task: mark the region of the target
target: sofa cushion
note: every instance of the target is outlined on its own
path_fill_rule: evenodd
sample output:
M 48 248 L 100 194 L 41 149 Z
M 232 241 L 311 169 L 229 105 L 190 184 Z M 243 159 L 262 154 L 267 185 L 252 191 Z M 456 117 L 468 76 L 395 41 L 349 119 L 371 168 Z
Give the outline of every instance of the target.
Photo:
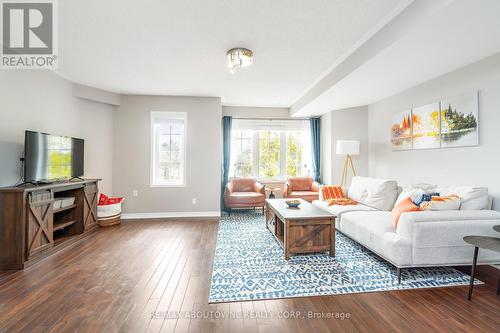
M 374 208 L 388 211 L 392 209 L 393 207 L 399 192 L 397 182 L 392 180 L 380 179 L 364 177 L 354 177 L 348 193 L 349 198 Z
M 351 212 L 347 212 L 342 215 L 341 225 L 339 230 L 354 240 L 383 257 L 398 265 L 410 265 L 412 261 L 412 250 L 410 241 L 399 236 L 395 231 L 395 226 L 392 219 L 391 212 L 385 211 L 355 211 Z
M 386 182 L 368 189 L 368 195 L 363 203 L 369 206 L 376 208 L 380 210 L 389 211 L 393 208 L 398 195 L 397 182 L 393 181 L 388 181 Z
M 336 228 L 340 230 L 340 226 L 342 222 L 342 216 L 344 213 L 358 211 L 378 211 L 375 209 L 361 204 L 353 205 L 335 205 L 329 206 L 328 202 L 321 200 L 313 200 L 312 204 L 333 214 L 336 215 Z
M 308 191 L 292 191 L 290 194 L 290 196 L 297 196 L 295 197 L 304 196 L 318 196 L 318 192 Z
M 254 186 L 256 182 L 256 180 L 251 178 L 233 178 L 229 181 L 231 182 L 233 192 L 253 192 L 254 190 Z
M 318 200 L 319 196 L 319 194 L 318 192 L 308 191 L 293 191 L 286 197 L 289 198 L 301 198 L 309 202 L 311 202 L 314 200 Z
M 292 177 L 294 178 L 289 178 L 287 182 L 290 186 L 292 192 L 295 191 L 310 191 L 312 187 L 313 179 L 309 177 Z
M 488 189 L 485 187 L 478 187 L 466 186 L 464 187 L 443 187 L 438 190 L 443 195 L 452 195 L 454 194 L 460 196 L 461 201 L 460 210 L 479 210 L 488 209 L 489 202 Z
M 328 202 L 324 201 L 316 200 L 312 204 L 327 211 L 337 216 L 339 216 L 344 213 L 346 212 L 357 211 L 376 211 L 376 209 L 361 204 L 353 205 L 333 205 L 329 206 Z
M 356 176 L 352 178 L 352 180 L 351 184 L 348 190 L 348 197 L 358 202 L 363 202 L 366 198 L 368 195 L 367 186 L 368 188 L 367 179 L 369 178 Z
M 230 204 L 249 204 L 247 205 L 256 204 L 263 204 L 265 200 L 265 195 L 261 193 L 251 192 L 233 192 L 228 196 L 227 197 L 227 203 Z

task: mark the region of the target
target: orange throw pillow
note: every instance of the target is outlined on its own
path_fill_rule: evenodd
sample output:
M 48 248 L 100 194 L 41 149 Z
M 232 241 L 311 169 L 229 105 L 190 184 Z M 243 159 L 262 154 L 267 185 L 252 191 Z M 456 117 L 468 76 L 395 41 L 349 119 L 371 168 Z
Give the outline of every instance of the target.
M 420 211 L 420 208 L 413 203 L 411 197 L 409 197 L 402 201 L 394 207 L 391 213 L 394 220 L 395 225 L 397 226 L 401 214 L 405 212 Z
M 341 199 L 345 198 L 343 191 L 341 186 L 322 186 L 321 188 L 323 199 L 323 200 L 327 201 L 333 199 Z

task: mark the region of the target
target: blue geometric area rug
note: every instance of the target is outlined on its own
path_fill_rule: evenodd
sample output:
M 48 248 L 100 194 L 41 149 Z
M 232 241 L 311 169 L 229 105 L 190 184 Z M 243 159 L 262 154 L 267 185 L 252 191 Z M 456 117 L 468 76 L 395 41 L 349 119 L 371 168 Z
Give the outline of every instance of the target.
M 369 292 L 408 289 L 443 287 L 465 285 L 469 283 L 469 276 L 450 267 L 438 267 L 403 269 L 401 284 L 398 284 L 395 267 L 339 232 L 336 232 L 336 257 L 331 257 L 327 254 L 294 255 L 286 262 L 283 250 L 266 227 L 262 214 L 254 213 L 234 213 L 231 217 L 223 216 L 220 221 L 212 275 L 209 302 L 213 303 L 325 295 L 330 295 Z

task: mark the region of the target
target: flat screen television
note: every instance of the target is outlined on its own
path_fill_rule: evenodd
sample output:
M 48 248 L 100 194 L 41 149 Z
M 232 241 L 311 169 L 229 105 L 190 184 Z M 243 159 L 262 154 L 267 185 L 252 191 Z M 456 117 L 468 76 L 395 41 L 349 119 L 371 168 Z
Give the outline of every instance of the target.
M 65 136 L 55 135 L 30 131 L 25 131 L 25 138 L 24 165 L 24 182 L 49 182 L 79 177 L 84 176 L 84 140 Z

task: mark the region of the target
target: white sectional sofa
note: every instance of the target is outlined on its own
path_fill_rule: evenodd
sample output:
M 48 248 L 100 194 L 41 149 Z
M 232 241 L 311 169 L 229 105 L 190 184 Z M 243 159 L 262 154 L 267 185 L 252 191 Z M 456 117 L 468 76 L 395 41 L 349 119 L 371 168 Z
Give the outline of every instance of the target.
M 500 224 L 500 212 L 491 210 L 491 202 L 486 189 L 469 187 L 439 188 L 435 186 L 416 185 L 403 191 L 395 181 L 360 177 L 354 177 L 350 188 L 344 190 L 348 197 L 359 202 L 359 205 L 339 206 L 328 206 L 321 196 L 313 204 L 337 215 L 336 229 L 355 241 L 366 247 L 398 268 L 398 274 L 400 279 L 402 268 L 430 266 L 471 265 L 474 248 L 463 241 L 463 237 L 469 235 L 479 235 L 499 237 L 498 232 L 493 231 L 493 226 Z M 462 199 L 460 210 L 407 212 L 402 214 L 396 227 L 391 211 L 397 201 L 419 192 L 436 192 L 448 194 L 457 193 Z M 500 253 L 481 249 L 478 259 L 478 264 L 500 264 Z

